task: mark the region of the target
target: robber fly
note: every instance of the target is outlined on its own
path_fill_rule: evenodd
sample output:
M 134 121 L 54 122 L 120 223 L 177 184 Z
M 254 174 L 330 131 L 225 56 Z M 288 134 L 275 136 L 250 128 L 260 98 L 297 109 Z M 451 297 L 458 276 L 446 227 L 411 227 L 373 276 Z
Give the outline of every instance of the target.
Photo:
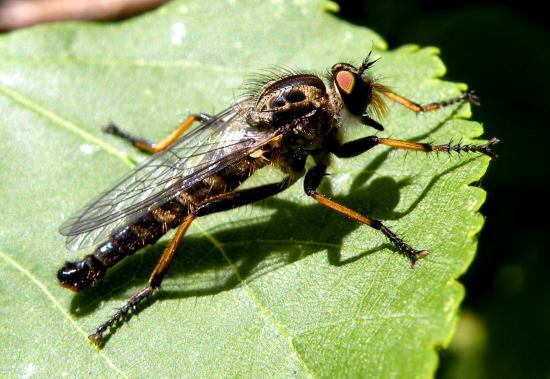
M 394 148 L 427 152 L 463 152 L 483 154 L 496 158 L 490 148 L 499 141 L 493 137 L 488 143 L 477 145 L 435 145 L 397 140 L 370 135 L 347 143 L 340 143 L 344 115 L 355 117 L 364 124 L 378 130 L 384 129 L 378 118 L 385 112 L 384 97 L 417 113 L 432 111 L 461 102 L 477 104 L 479 99 L 471 92 L 443 101 L 420 105 L 401 96 L 374 80 L 369 71 L 374 62 L 369 54 L 359 67 L 344 63 L 335 64 L 327 75 L 326 82 L 318 76 L 310 73 L 287 71 L 278 76 L 263 80 L 254 91 L 217 115 L 192 114 L 169 136 L 156 145 L 132 135 L 111 124 L 103 130 L 129 141 L 137 148 L 153 154 L 130 173 L 63 223 L 60 229 L 70 251 L 94 246 L 94 251 L 79 261 L 68 262 L 58 271 L 57 276 L 62 285 L 74 291 L 91 286 L 104 276 L 108 268 L 144 247 L 153 244 L 171 229 L 177 229 L 173 238 L 164 250 L 145 287 L 134 295 L 89 337 L 97 346 L 101 344 L 104 333 L 124 321 L 140 302 L 149 297 L 160 285 L 187 229 L 196 218 L 246 205 L 278 194 L 293 184 L 305 174 L 304 185 L 305 194 L 327 208 L 378 230 L 410 260 L 412 266 L 429 252 L 411 247 L 380 221 L 359 213 L 320 194 L 317 190 L 324 176 L 332 154 L 341 158 L 355 157 L 378 145 L 384 145 Z M 282 181 L 253 188 L 237 190 L 239 186 L 259 169 L 272 164 L 286 175 Z M 316 165 L 306 173 L 305 164 L 310 155 Z M 198 127 L 184 134 L 194 122 L 201 122 Z

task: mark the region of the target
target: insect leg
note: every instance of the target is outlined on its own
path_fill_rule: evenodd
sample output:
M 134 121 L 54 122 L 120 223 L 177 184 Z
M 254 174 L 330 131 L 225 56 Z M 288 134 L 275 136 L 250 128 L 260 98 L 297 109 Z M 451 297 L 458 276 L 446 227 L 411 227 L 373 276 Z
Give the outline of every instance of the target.
M 370 126 L 377 130 L 381 131 L 385 130 L 384 129 L 383 125 L 378 122 L 370 117 L 369 115 L 365 114 L 361 116 L 361 122 L 365 125 Z
M 153 143 L 147 140 L 133 135 L 123 130 L 118 126 L 112 122 L 110 123 L 102 129 L 105 133 L 112 134 L 125 140 L 133 144 L 133 145 L 141 150 L 154 154 L 164 150 L 168 147 L 184 134 L 185 131 L 196 121 L 203 122 L 208 121 L 212 117 L 202 113 L 194 114 L 189 116 L 180 124 L 178 128 L 169 135 L 158 143 Z
M 417 260 L 427 255 L 429 251 L 415 249 L 406 243 L 380 221 L 359 213 L 345 206 L 331 200 L 316 191 L 326 173 L 326 166 L 321 164 L 309 170 L 306 175 L 304 182 L 304 192 L 322 205 L 334 211 L 361 223 L 365 224 L 373 228 L 382 232 L 392 244 L 396 246 L 403 254 L 409 258 L 411 267 L 413 268 Z
M 151 275 L 147 286 L 135 294 L 108 320 L 99 326 L 88 338 L 95 344 L 101 346 L 103 334 L 109 329 L 116 326 L 126 318 L 130 311 L 135 309 L 137 305 L 152 294 L 155 289 L 159 288 L 184 234 L 193 220 L 198 217 L 213 213 L 231 209 L 258 201 L 274 195 L 286 189 L 293 181 L 287 178 L 279 183 L 275 183 L 244 190 L 226 193 L 210 198 L 196 208 L 194 212 L 187 216 L 177 230 L 176 233 L 169 244 L 165 249 Z
M 388 99 L 401 105 L 416 113 L 432 111 L 458 103 L 464 101 L 466 101 L 474 105 L 480 105 L 480 98 L 472 91 L 467 91 L 458 96 L 441 101 L 434 102 L 423 105 L 419 104 L 396 93 L 384 86 L 374 83 L 373 87 L 387 97 Z
M 427 152 L 445 152 L 449 153 L 454 152 L 465 152 L 482 153 L 494 159 L 498 156 L 490 149 L 500 141 L 495 138 L 490 139 L 487 143 L 480 145 L 464 145 L 460 144 L 452 145 L 450 143 L 441 145 L 433 145 L 426 143 L 418 143 L 399 140 L 384 138 L 378 138 L 378 143 L 395 148 Z
M 165 249 L 151 275 L 147 286 L 135 294 L 108 320 L 96 328 L 95 332 L 87 337 L 94 343 L 99 346 L 102 344 L 102 340 L 103 334 L 109 329 L 116 326 L 124 320 L 131 310 L 135 310 L 138 304 L 148 297 L 159 287 L 166 272 L 186 231 L 192 222 L 196 217 L 193 213 L 186 217 L 178 228 L 173 238 Z
M 437 145 L 433 145 L 425 143 L 419 143 L 379 137 L 375 136 L 369 136 L 340 145 L 330 147 L 330 151 L 339 157 L 346 158 L 356 156 L 379 144 L 385 145 L 394 148 L 426 152 L 445 152 L 449 153 L 454 152 L 471 152 L 484 154 L 494 159 L 498 156 L 490 149 L 500 140 L 493 138 L 486 143 L 481 145 L 463 145 L 459 144 L 453 145 L 449 144 Z
M 379 144 L 379 138 L 375 136 L 368 136 L 359 139 L 342 144 L 341 145 L 336 143 L 330 146 L 329 147 L 329 151 L 334 154 L 338 157 L 343 158 L 348 158 L 356 156 L 361 154 L 365 152 L 375 146 Z
M 248 189 L 221 194 L 213 197 L 207 200 L 202 204 L 198 206 L 194 212 L 195 216 L 202 216 L 213 213 L 227 210 L 253 203 L 275 195 L 281 192 L 290 186 L 295 181 L 287 177 L 283 181 L 276 183 L 268 184 Z

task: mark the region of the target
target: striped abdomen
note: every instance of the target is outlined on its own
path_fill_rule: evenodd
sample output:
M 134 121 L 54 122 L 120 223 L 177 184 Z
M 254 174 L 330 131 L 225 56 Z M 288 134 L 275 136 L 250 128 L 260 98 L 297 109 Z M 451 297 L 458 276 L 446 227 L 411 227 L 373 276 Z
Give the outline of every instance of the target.
M 145 246 L 153 244 L 170 229 L 177 227 L 195 206 L 204 202 L 210 197 L 233 190 L 254 172 L 260 166 L 262 158 L 251 158 L 247 157 L 215 174 L 206 178 L 172 200 L 144 215 L 129 225 L 113 233 L 107 241 L 97 247 L 94 252 L 75 262 L 68 262 L 58 271 L 57 276 L 62 285 L 72 290 L 77 291 L 93 284 L 103 276 L 108 268 L 116 264 L 125 257 L 133 254 Z
M 108 240 L 97 247 L 93 253 L 86 256 L 82 260 L 75 262 L 67 262 L 58 272 L 57 276 L 62 285 L 76 291 L 91 285 L 104 275 L 107 269 L 117 263 L 125 257 L 133 254 L 143 247 L 154 243 L 170 229 L 178 225 L 188 213 L 188 207 L 180 203 L 177 198 L 146 214 L 131 224 L 113 233 Z

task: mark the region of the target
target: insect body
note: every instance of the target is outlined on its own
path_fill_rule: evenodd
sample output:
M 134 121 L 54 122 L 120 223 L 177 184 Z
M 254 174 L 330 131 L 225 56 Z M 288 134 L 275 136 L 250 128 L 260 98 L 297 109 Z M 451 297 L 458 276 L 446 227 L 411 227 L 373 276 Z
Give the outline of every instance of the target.
M 147 286 L 133 296 L 108 320 L 97 328 L 88 338 L 100 345 L 104 333 L 124 320 L 127 314 L 159 287 L 182 238 L 192 221 L 199 217 L 253 203 L 283 191 L 305 174 L 304 191 L 318 203 L 350 218 L 379 230 L 408 258 L 413 266 L 417 259 L 426 255 L 427 251 L 411 247 L 380 221 L 354 211 L 329 199 L 317 192 L 332 155 L 343 158 L 356 156 L 380 144 L 395 148 L 431 152 L 439 151 L 480 153 L 495 158 L 490 148 L 499 141 L 494 138 L 482 145 L 433 145 L 369 136 L 347 143 L 339 143 L 344 113 L 357 118 L 364 124 L 383 131 L 383 125 L 372 117 L 384 113 L 383 97 L 400 104 L 415 112 L 431 111 L 463 101 L 478 103 L 478 98 L 469 91 L 451 99 L 422 106 L 399 95 L 373 80 L 368 71 L 373 63 L 369 55 L 359 67 L 344 63 L 334 64 L 328 77 L 328 84 L 315 74 L 290 72 L 261 82 L 256 91 L 215 116 L 200 114 L 192 115 L 170 136 L 157 145 L 126 133 L 112 123 L 104 130 L 127 140 L 139 148 L 154 154 L 120 181 L 66 221 L 60 228 L 60 234 L 67 236 L 67 246 L 71 251 L 94 246 L 94 251 L 79 261 L 66 263 L 58 272 L 58 278 L 62 285 L 76 291 L 94 284 L 105 274 L 108 268 L 147 245 L 153 244 L 170 229 L 177 229 L 152 273 Z M 256 171 L 267 164 L 275 165 L 286 177 L 280 182 L 242 190 L 236 189 Z M 306 173 L 305 168 L 306 159 L 311 156 L 316 165 Z M 196 120 L 202 123 L 199 127 L 183 135 Z

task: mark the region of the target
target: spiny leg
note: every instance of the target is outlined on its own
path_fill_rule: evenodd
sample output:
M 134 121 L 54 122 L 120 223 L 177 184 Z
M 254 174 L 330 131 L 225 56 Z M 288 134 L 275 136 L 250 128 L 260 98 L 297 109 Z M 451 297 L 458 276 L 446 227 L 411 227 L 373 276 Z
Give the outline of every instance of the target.
M 395 148 L 419 151 L 430 153 L 428 152 L 445 152 L 450 153 L 454 152 L 481 153 L 494 159 L 498 156 L 490 149 L 500 141 L 493 137 L 487 143 L 480 145 L 464 144 L 466 145 L 458 144 L 452 145 L 451 143 L 440 145 L 433 145 L 426 143 L 420 143 L 384 138 L 378 138 L 378 143 Z
M 368 136 L 363 138 L 340 145 L 337 141 L 330 141 L 327 147 L 330 152 L 341 158 L 347 158 L 359 155 L 380 144 L 396 148 L 427 152 L 458 152 L 481 153 L 496 159 L 496 154 L 493 153 L 491 149 L 499 141 L 494 137 L 486 143 L 481 145 L 453 145 L 449 144 L 441 145 L 434 145 L 423 143 L 418 143 L 385 138 L 380 138 L 376 136 Z M 317 164 L 314 168 L 308 171 L 305 178 L 304 185 L 304 189 L 307 195 L 311 197 L 321 204 L 341 214 L 381 231 L 389 240 L 393 244 L 404 254 L 410 259 L 412 268 L 418 259 L 428 254 L 427 250 L 419 250 L 412 248 L 381 222 L 366 215 L 362 215 L 355 211 L 331 200 L 318 193 L 316 190 L 320 184 L 326 171 L 326 165 L 322 164 Z
M 452 98 L 423 105 L 419 104 L 400 95 L 388 88 L 375 82 L 373 85 L 374 89 L 380 92 L 392 101 L 401 105 L 416 113 L 432 111 L 439 109 L 461 102 L 466 101 L 474 105 L 480 105 L 480 98 L 472 91 L 467 91 L 458 96 Z
M 328 208 L 354 220 L 367 225 L 382 232 L 392 244 L 396 246 L 403 254 L 409 258 L 411 267 L 413 268 L 417 260 L 427 255 L 429 251 L 415 249 L 406 243 L 380 221 L 359 213 L 345 206 L 331 200 L 316 191 L 326 173 L 326 165 L 319 164 L 307 172 L 304 182 L 304 192 L 322 205 Z
M 138 304 L 153 294 L 154 290 L 159 287 L 166 272 L 186 231 L 192 222 L 196 217 L 193 213 L 186 217 L 178 228 L 174 236 L 164 251 L 153 271 L 149 279 L 147 286 L 136 293 L 114 314 L 105 322 L 96 328 L 95 332 L 87 337 L 96 345 L 101 347 L 103 335 L 106 331 L 116 326 L 125 320 L 129 313 L 137 308 Z
M 103 128 L 101 129 L 106 133 L 111 134 L 121 138 L 129 142 L 133 145 L 141 150 L 154 154 L 166 149 L 185 133 L 186 130 L 196 121 L 205 122 L 211 119 L 211 116 L 201 113 L 193 114 L 189 116 L 180 124 L 178 128 L 169 135 L 158 143 L 153 143 L 147 140 L 133 135 L 123 130 L 118 126 L 112 122 Z
M 88 337 L 96 346 L 101 346 L 103 335 L 106 331 L 120 324 L 128 316 L 129 312 L 136 309 L 137 305 L 147 298 L 153 293 L 155 289 L 159 288 L 184 234 L 193 220 L 197 217 L 231 209 L 252 203 L 272 196 L 282 191 L 295 181 L 290 176 L 279 183 L 268 184 L 261 186 L 244 190 L 225 193 L 212 197 L 196 207 L 192 214 L 186 217 L 179 227 L 171 241 L 164 251 L 153 271 L 151 275 L 147 286 L 135 294 L 108 320 L 96 328 L 95 332 Z
M 462 152 L 471 153 L 482 153 L 494 159 L 498 156 L 492 151 L 492 147 L 500 141 L 495 138 L 490 139 L 487 143 L 479 145 L 465 144 L 466 145 L 458 144 L 452 145 L 451 143 L 439 145 L 434 145 L 426 143 L 419 143 L 379 137 L 375 136 L 369 136 L 340 145 L 332 145 L 328 149 L 337 156 L 343 158 L 353 157 L 361 154 L 379 144 L 401 149 L 419 151 L 430 153 L 431 152 L 445 152 L 450 153 L 454 152 L 458 153 Z

